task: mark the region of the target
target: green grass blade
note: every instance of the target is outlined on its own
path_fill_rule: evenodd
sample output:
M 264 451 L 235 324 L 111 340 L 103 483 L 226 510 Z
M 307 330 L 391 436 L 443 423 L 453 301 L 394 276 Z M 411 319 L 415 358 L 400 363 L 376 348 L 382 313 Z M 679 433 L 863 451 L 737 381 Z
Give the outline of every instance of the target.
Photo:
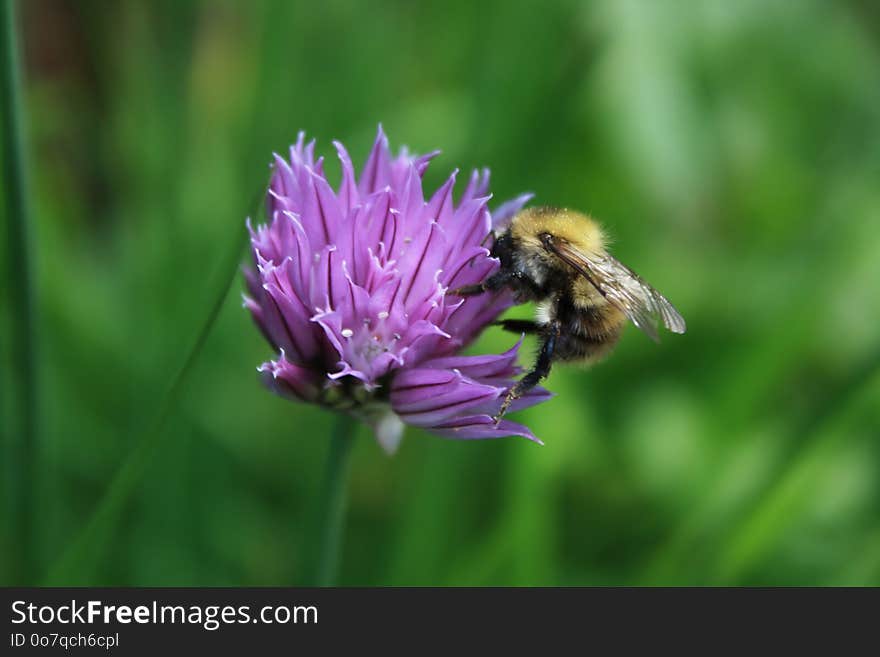
M 825 398 L 798 422 L 790 434 L 771 476 L 754 494 L 739 516 L 728 524 L 730 528 L 713 571 L 718 585 L 736 585 L 740 576 L 754 562 L 756 555 L 777 539 L 786 525 L 783 521 L 791 505 L 802 500 L 804 495 L 797 495 L 796 480 L 807 468 L 819 468 L 828 453 L 829 444 L 833 448 L 835 436 L 827 433 L 827 429 L 856 403 L 880 371 L 880 346 L 873 353 L 827 391 Z
M 38 407 L 37 354 L 35 332 L 35 295 L 32 274 L 30 230 L 32 219 L 29 201 L 25 135 L 22 108 L 22 87 L 15 0 L 3 0 L 0 9 L 0 35 L 3 61 L 0 65 L 0 101 L 2 105 L 3 171 L 7 232 L 8 298 L 11 317 L 11 342 L 15 419 L 9 434 L 6 476 L 10 483 L 12 534 L 18 538 L 10 547 L 13 552 L 13 577 L 20 583 L 32 584 L 38 568 L 38 552 L 35 541 L 36 485 L 38 446 L 37 411 Z
M 169 433 L 161 431 L 174 410 L 190 374 L 223 306 L 238 272 L 243 244 L 240 237 L 236 236 L 224 257 L 219 268 L 216 291 L 212 303 L 183 364 L 176 373 L 153 419 L 136 440 L 134 448 L 116 474 L 84 528 L 50 570 L 44 581 L 44 585 L 67 585 L 88 583 L 93 576 L 119 514 Z
M 839 417 L 848 410 L 880 370 L 880 346 L 876 346 L 868 356 L 836 381 L 831 383 L 821 399 L 787 428 L 778 448 L 767 460 L 769 464 L 762 474 L 760 483 L 739 501 L 736 507 L 724 521 L 721 535 L 716 535 L 717 544 L 725 546 L 715 564 L 707 569 L 707 577 L 713 572 L 717 583 L 729 584 L 746 565 L 738 553 L 743 537 L 771 506 L 778 503 L 781 487 L 813 452 L 825 435 L 825 431 Z M 707 522 L 706 516 L 717 496 L 708 495 L 705 504 L 662 546 L 648 562 L 638 582 L 643 585 L 664 585 L 674 580 L 675 574 L 683 569 L 699 540 L 699 528 Z M 756 551 L 755 545 L 749 545 L 749 551 Z

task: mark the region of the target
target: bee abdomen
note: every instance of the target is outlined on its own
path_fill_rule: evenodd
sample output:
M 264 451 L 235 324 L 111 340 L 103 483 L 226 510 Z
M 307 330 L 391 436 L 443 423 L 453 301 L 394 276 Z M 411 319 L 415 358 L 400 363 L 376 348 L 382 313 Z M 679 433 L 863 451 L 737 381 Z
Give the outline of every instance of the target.
M 610 336 L 619 334 L 626 321 L 625 315 L 618 309 L 603 299 L 597 303 L 593 303 L 574 306 L 568 316 L 568 323 L 571 332 L 588 338 L 600 340 Z
M 599 335 L 588 335 L 576 332 L 564 333 L 560 338 L 556 347 L 556 357 L 563 361 L 588 363 L 598 361 L 610 353 L 616 344 L 622 331 L 622 324 L 613 330 Z
M 582 297 L 566 304 L 564 299 L 558 306 L 559 318 L 562 323 L 562 338 L 557 348 L 557 357 L 561 360 L 568 361 L 595 362 L 608 354 L 616 344 L 622 332 L 626 320 L 622 312 L 602 299 L 586 299 Z

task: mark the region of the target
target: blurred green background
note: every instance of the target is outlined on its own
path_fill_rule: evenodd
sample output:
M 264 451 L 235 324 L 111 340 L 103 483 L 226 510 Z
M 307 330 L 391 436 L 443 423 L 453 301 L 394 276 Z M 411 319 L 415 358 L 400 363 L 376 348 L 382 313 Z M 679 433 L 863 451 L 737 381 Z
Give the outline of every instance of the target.
M 688 333 L 655 345 L 630 327 L 612 359 L 590 371 L 558 367 L 547 382 L 557 398 L 519 415 L 547 444 L 542 448 L 521 439 L 453 443 L 410 429 L 398 454 L 389 459 L 363 429 L 355 449 L 341 583 L 349 585 L 878 585 L 880 569 L 880 10 L 871 2 L 667 2 L 604 0 L 593 2 L 166 2 L 29 0 L 22 5 L 37 307 L 38 452 L 33 541 L 17 535 L 15 517 L 26 500 L 5 484 L 0 569 L 5 583 L 152 585 L 284 585 L 306 583 L 311 526 L 334 417 L 272 396 L 258 384 L 255 367 L 271 354 L 240 302 L 246 215 L 267 175 L 270 153 L 283 150 L 304 128 L 327 156 L 338 137 L 362 164 L 381 120 L 395 148 L 444 149 L 426 176 L 431 190 L 455 167 L 491 166 L 496 200 L 532 189 L 539 202 L 589 210 L 610 229 L 616 253 L 672 299 L 688 320 Z M 4 274 L 2 309 L 4 479 L 14 481 L 21 419 L 8 335 L 17 315 Z M 166 395 L 232 273 L 236 276 L 186 378 Z M 513 338 L 493 328 L 473 347 L 475 352 L 504 350 Z

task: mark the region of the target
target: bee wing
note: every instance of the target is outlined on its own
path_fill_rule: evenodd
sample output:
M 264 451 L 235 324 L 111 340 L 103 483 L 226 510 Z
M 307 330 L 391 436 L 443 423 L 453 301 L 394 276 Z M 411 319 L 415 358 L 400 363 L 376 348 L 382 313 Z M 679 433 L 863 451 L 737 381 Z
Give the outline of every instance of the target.
M 575 248 L 569 243 L 556 240 L 545 240 L 545 247 L 581 274 L 612 304 L 620 309 L 630 320 L 636 326 L 656 342 L 660 340 L 656 328 L 659 319 L 667 329 L 675 333 L 684 333 L 686 329 L 685 321 L 672 304 L 661 294 L 625 265 L 608 254 L 587 254 Z

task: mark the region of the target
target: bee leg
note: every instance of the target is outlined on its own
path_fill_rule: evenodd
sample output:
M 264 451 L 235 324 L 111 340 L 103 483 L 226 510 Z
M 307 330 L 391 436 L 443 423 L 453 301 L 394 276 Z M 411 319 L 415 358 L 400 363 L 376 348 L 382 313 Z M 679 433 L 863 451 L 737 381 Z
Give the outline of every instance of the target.
M 487 291 L 496 291 L 508 285 L 514 277 L 511 273 L 505 270 L 500 270 L 481 283 L 464 286 L 448 291 L 447 294 L 465 297 L 471 296 L 475 296 Z
M 493 322 L 494 325 L 502 327 L 504 330 L 516 333 L 535 334 L 539 333 L 543 327 L 536 322 L 531 320 L 509 319 Z
M 510 389 L 498 413 L 494 418 L 497 425 L 505 414 L 513 401 L 521 397 L 533 388 L 550 373 L 557 340 L 560 334 L 560 326 L 558 322 L 553 322 L 541 327 L 542 337 L 541 349 L 533 369 L 528 373 Z
M 486 291 L 485 284 L 482 283 L 478 284 L 468 285 L 451 290 L 448 291 L 447 294 L 463 297 L 475 296 L 481 294 Z

